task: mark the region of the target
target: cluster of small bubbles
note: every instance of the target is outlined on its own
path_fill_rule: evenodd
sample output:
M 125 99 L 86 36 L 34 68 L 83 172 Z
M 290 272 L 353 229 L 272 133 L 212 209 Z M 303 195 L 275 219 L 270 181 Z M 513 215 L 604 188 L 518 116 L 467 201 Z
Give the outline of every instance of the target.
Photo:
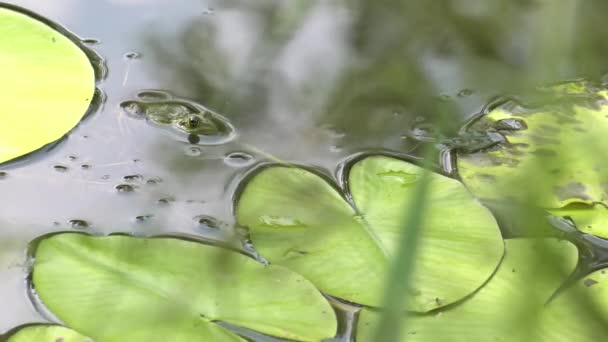
M 220 229 L 223 225 L 223 223 L 217 219 L 211 216 L 205 215 L 198 215 L 193 218 L 197 223 L 205 228 L 212 229 Z
M 127 53 L 123 56 L 127 59 L 133 60 L 134 59 L 140 59 L 142 57 L 141 53 L 137 52 L 129 52 Z
M 190 146 L 186 148 L 185 153 L 187 156 L 196 157 L 200 156 L 202 153 L 202 152 L 201 148 L 192 146 Z
M 254 157 L 251 155 L 247 153 L 243 152 L 231 152 L 224 157 L 224 163 L 229 166 L 234 167 L 244 167 L 250 165 L 254 162 Z
M 68 224 L 71 228 L 76 229 L 87 229 L 90 225 L 87 221 L 80 219 L 72 219 L 68 221 Z
M 130 183 L 134 182 L 138 182 L 143 181 L 144 177 L 140 174 L 135 174 L 131 175 L 128 175 L 123 177 L 123 180 Z
M 140 215 L 135 217 L 135 221 L 138 223 L 144 223 L 154 218 L 154 215 L 148 214 L 144 215 Z
M 467 97 L 472 95 L 473 93 L 474 92 L 470 89 L 465 88 L 465 89 L 460 90 L 457 94 L 458 97 Z
M 120 184 L 115 187 L 115 189 L 120 193 L 129 193 L 134 191 L 135 189 L 135 187 L 133 185 L 129 184 Z
M 57 164 L 58 165 L 54 165 L 53 168 L 55 171 L 64 173 L 68 171 L 69 169 L 68 167 L 63 165 Z

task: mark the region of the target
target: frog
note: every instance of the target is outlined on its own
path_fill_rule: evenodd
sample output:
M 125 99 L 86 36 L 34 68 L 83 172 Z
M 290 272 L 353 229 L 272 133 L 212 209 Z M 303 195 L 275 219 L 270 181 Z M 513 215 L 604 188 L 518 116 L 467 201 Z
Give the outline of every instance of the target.
M 177 132 L 182 136 L 186 135 L 188 142 L 197 142 L 204 141 L 206 136 L 209 143 L 216 143 L 231 138 L 235 130 L 226 118 L 207 109 L 202 106 L 185 100 L 175 99 L 157 99 L 150 101 L 127 101 L 122 104 L 122 108 L 131 116 L 145 119 L 156 126 L 173 130 Z

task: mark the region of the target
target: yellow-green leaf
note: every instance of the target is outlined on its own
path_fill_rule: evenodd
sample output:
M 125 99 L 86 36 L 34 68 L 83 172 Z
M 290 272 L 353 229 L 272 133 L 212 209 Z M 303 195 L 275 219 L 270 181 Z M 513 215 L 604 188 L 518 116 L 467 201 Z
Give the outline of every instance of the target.
M 14 10 L 0 7 L 0 84 L 0 163 L 25 155 L 59 139 L 76 126 L 86 112 L 94 95 L 95 77 L 92 65 L 85 53 L 71 40 L 45 23 Z

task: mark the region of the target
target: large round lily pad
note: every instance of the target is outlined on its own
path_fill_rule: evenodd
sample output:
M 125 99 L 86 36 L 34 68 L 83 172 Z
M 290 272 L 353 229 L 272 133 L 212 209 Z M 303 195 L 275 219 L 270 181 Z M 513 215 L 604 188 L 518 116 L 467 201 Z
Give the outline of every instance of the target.
M 606 340 L 608 328 L 591 318 L 608 318 L 606 288 L 603 283 L 606 276 L 601 274 L 589 276 L 597 283 L 592 283 L 587 279 L 576 286 L 597 294 L 593 297 L 601 301 L 586 301 L 578 290 L 568 289 L 555 301 L 545 304 L 568 277 L 577 263 L 578 255 L 576 248 L 569 242 L 550 239 L 511 239 L 506 241 L 505 258 L 496 273 L 489 282 L 470 298 L 454 307 L 424 316 L 409 316 L 405 322 L 406 329 L 401 334 L 401 340 L 410 342 L 421 341 L 465 341 L 478 342 L 495 341 L 508 342 L 531 341 L 563 342 L 576 341 L 586 342 Z M 357 332 L 357 342 L 375 341 L 374 336 L 381 314 L 365 309 L 360 314 Z M 601 315 L 594 316 L 591 302 L 602 305 Z
M 330 305 L 312 284 L 302 277 L 280 266 L 266 266 L 244 255 L 220 248 L 177 239 L 163 238 L 146 239 L 123 236 L 95 237 L 72 233 L 64 233 L 41 240 L 36 250 L 33 271 L 33 284 L 42 301 L 55 315 L 69 326 L 99 341 L 245 341 L 240 337 L 223 327 L 222 322 L 284 338 L 303 341 L 316 341 L 334 336 L 336 332 L 336 316 Z
M 56 325 L 31 325 L 20 329 L 14 333 L 13 333 L 7 338 L 6 342 L 93 342 L 93 340 L 87 337 L 82 335 L 75 331 L 65 327 Z M 0 340 L 2 340 L 1 336 Z
M 0 7 L 0 93 L 0 163 L 25 155 L 61 138 L 78 123 L 86 112 L 94 95 L 95 79 L 93 67 L 85 53 L 68 38 L 46 24 L 24 14 L 7 8 Z
M 273 264 L 285 266 L 303 275 L 326 293 L 350 301 L 370 306 L 380 306 L 388 270 L 395 254 L 400 236 L 412 228 L 401 226 L 408 214 L 409 203 L 415 200 L 416 183 L 425 170 L 407 162 L 386 156 L 372 156 L 357 162 L 351 167 L 348 177 L 349 191 L 357 210 L 328 182 L 313 172 L 297 167 L 273 166 L 265 168 L 249 179 L 236 203 L 236 214 L 238 223 L 249 228 L 252 241 L 259 253 Z M 481 286 L 495 270 L 503 254 L 503 242 L 497 224 L 488 210 L 475 200 L 460 182 L 438 174 L 432 174 L 421 238 L 412 285 L 404 307 L 410 310 L 424 312 L 453 303 L 467 296 Z

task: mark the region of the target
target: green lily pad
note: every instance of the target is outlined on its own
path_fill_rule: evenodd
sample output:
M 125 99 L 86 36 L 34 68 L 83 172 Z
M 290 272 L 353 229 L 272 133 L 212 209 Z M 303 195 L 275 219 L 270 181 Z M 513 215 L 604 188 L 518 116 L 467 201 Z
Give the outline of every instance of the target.
M 86 112 L 94 95 L 95 77 L 93 68 L 85 53 L 69 39 L 43 22 L 11 9 L 0 7 L 0 76 L 0 159 L 0 163 L 25 155 L 61 138 L 78 123 Z
M 423 316 L 408 316 L 406 323 L 406 328 L 401 335 L 403 341 L 470 341 L 474 342 L 497 341 L 507 342 L 526 341 L 568 342 L 573 341 L 599 341 L 605 339 L 607 326 L 599 326 L 580 310 L 586 307 L 588 314 L 590 307 L 579 296 L 575 297 L 571 289 L 566 290 L 565 295 L 546 305 L 544 304 L 562 284 L 574 269 L 578 258 L 577 250 L 571 243 L 554 239 L 511 239 L 506 241 L 505 258 L 496 273 L 489 282 L 470 298 L 454 307 Z M 379 313 L 365 309 L 360 314 L 357 332 L 357 341 L 363 342 L 372 341 L 380 317 Z M 602 303 L 608 304 L 605 290 Z
M 388 270 L 401 234 L 409 228 L 401 226 L 410 202 L 414 200 L 416 183 L 424 170 L 417 166 L 391 157 L 373 156 L 359 161 L 352 166 L 348 175 L 349 192 L 358 210 L 349 204 L 337 189 L 315 173 L 301 168 L 278 166 L 264 168 L 249 180 L 235 204 L 238 224 L 248 227 L 252 241 L 257 251 L 272 264 L 285 266 L 303 275 L 325 293 L 350 301 L 370 306 L 380 306 Z M 438 174 L 432 174 L 427 207 L 412 285 L 405 308 L 413 311 L 426 312 L 461 300 L 481 286 L 495 270 L 503 254 L 503 242 L 496 222 L 487 209 L 477 202 L 459 182 Z
M 37 246 L 33 271 L 33 285 L 43 303 L 62 321 L 71 327 L 100 341 L 245 341 L 219 324 L 223 322 L 284 338 L 306 341 L 316 341 L 334 336 L 337 328 L 335 313 L 329 304 L 313 285 L 299 275 L 279 266 L 266 266 L 244 255 L 216 247 L 170 238 L 138 238 L 123 236 L 95 237 L 72 233 L 65 233 L 42 239 Z
M 584 204 L 574 203 L 562 208 L 549 210 L 550 213 L 556 216 L 567 217 L 571 219 L 579 230 L 586 233 L 606 238 L 608 238 L 608 208 L 601 204 L 590 205 Z
M 604 138 L 608 132 L 608 91 L 589 82 L 578 81 L 545 88 L 546 98 L 542 104 L 526 107 L 512 101 L 507 101 L 476 120 L 467 128 L 468 132 L 501 135 L 505 141 L 492 148 L 472 153 L 459 152 L 457 162 L 459 174 L 466 185 L 477 197 L 486 199 L 513 200 L 525 203 L 557 213 L 556 208 L 572 215 L 574 221 L 582 221 L 578 229 L 608 238 L 608 227 L 591 231 L 586 226 L 589 217 L 599 215 L 601 207 L 593 208 L 593 204 L 608 205 L 608 159 L 599 157 L 608 149 L 608 140 Z M 570 204 L 579 205 L 574 212 L 567 208 Z M 585 214 L 585 207 L 591 211 Z
M 551 90 L 549 103 L 528 108 L 511 101 L 506 102 L 475 121 L 468 128 L 468 132 L 483 132 L 503 135 L 505 141 L 494 148 L 473 153 L 458 153 L 458 171 L 466 185 L 476 194 L 483 198 L 502 198 L 509 197 L 526 202 L 531 200 L 539 206 L 550 208 L 560 208 L 571 203 L 592 203 L 607 200 L 608 172 L 603 158 L 597 158 L 598 154 L 608 147 L 608 143 L 604 137 L 608 129 L 608 91 L 585 84 L 587 92 L 581 93 L 580 83 L 569 86 L 563 85 Z
M 87 337 L 82 335 L 75 331 L 62 326 L 52 325 L 32 325 L 20 329 L 9 337 L 5 342 L 93 342 L 93 340 Z

